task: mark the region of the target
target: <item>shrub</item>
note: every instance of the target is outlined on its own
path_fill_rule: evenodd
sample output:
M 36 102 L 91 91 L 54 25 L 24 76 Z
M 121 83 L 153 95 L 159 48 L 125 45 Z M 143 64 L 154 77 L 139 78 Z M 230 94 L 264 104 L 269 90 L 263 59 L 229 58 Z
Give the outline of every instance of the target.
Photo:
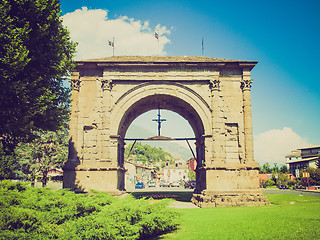
M 38 188 L 26 187 L 20 183 L 13 183 L 9 181 L 5 181 L 0 184 L 0 239 L 92 239 L 137 239 L 151 236 L 155 236 L 176 229 L 178 225 L 178 215 L 174 210 L 168 207 L 168 201 L 161 201 L 151 204 L 149 200 L 141 199 L 137 200 L 130 196 L 120 199 L 103 192 L 93 191 L 89 194 L 79 194 L 66 190 L 51 190 L 47 188 Z
M 275 185 L 275 182 L 270 179 L 267 179 L 265 183 L 265 184 L 267 187 L 271 187 L 271 186 Z

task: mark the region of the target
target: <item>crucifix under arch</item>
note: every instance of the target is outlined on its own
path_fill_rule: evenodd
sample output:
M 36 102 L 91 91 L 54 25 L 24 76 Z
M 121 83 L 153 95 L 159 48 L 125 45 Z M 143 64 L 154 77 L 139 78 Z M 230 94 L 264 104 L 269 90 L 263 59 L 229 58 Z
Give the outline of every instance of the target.
M 156 119 L 151 120 L 154 121 L 158 123 L 158 136 L 160 136 L 161 123 L 164 121 L 166 121 L 166 119 L 161 119 L 160 108 L 159 106 L 158 111 L 158 116 L 157 114 L 158 118 Z

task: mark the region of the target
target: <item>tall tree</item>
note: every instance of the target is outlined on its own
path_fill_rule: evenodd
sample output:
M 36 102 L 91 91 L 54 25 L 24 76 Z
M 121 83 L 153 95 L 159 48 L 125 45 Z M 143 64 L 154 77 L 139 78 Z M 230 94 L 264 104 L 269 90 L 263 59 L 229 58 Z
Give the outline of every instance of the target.
M 24 174 L 26 178 L 34 182 L 36 175 L 42 175 L 42 182 L 44 187 L 47 182 L 49 170 L 55 168 L 61 168 L 67 159 L 68 146 L 67 139 L 68 134 L 65 130 L 61 130 L 56 132 L 51 132 L 51 131 L 39 133 L 38 137 L 29 143 L 22 143 L 16 148 L 16 152 L 18 160 L 19 168 L 21 170 L 20 175 Z
M 316 161 L 316 165 L 319 170 L 320 168 L 320 154 L 318 154 L 318 160 Z
M 13 154 L 8 154 L 4 148 L 1 142 L 0 143 L 0 180 L 5 179 L 11 179 L 16 177 L 17 168 L 17 164 L 15 160 L 15 158 Z
M 272 170 L 269 163 L 265 163 L 262 167 L 261 169 L 260 167 L 260 173 L 265 173 L 263 174 L 267 173 L 271 173 L 272 171 Z
M 68 106 L 67 102 L 69 93 L 67 88 L 63 87 L 63 80 L 70 72 L 74 65 L 72 58 L 75 51 L 76 44 L 70 40 L 69 33 L 62 23 L 59 0 L 1 0 L 0 5 L 0 119 L 0 139 L 5 146 L 5 149 L 13 149 L 18 142 L 33 139 L 33 132 L 40 130 L 57 130 L 68 117 Z

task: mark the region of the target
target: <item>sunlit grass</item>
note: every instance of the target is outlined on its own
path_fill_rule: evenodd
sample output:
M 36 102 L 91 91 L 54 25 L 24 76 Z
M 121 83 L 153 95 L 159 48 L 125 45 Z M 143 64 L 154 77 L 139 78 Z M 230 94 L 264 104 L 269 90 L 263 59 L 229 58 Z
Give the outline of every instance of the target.
M 254 239 L 319 239 L 320 233 L 320 198 L 294 195 L 268 195 L 271 205 L 267 206 L 251 207 L 205 208 L 197 209 L 181 209 L 181 224 L 178 230 L 172 233 L 163 236 L 158 239 Z

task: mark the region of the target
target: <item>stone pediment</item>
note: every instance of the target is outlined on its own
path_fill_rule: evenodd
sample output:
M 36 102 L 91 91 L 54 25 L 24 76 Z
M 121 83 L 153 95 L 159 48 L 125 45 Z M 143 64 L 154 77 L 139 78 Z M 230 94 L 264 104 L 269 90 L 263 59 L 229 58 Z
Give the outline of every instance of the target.
M 95 59 L 91 59 L 76 61 L 79 62 L 202 62 L 200 63 L 207 62 L 241 62 L 256 63 L 256 61 L 234 60 L 229 59 L 213 58 L 208 57 L 192 56 L 113 56 L 115 57 L 110 57 Z

